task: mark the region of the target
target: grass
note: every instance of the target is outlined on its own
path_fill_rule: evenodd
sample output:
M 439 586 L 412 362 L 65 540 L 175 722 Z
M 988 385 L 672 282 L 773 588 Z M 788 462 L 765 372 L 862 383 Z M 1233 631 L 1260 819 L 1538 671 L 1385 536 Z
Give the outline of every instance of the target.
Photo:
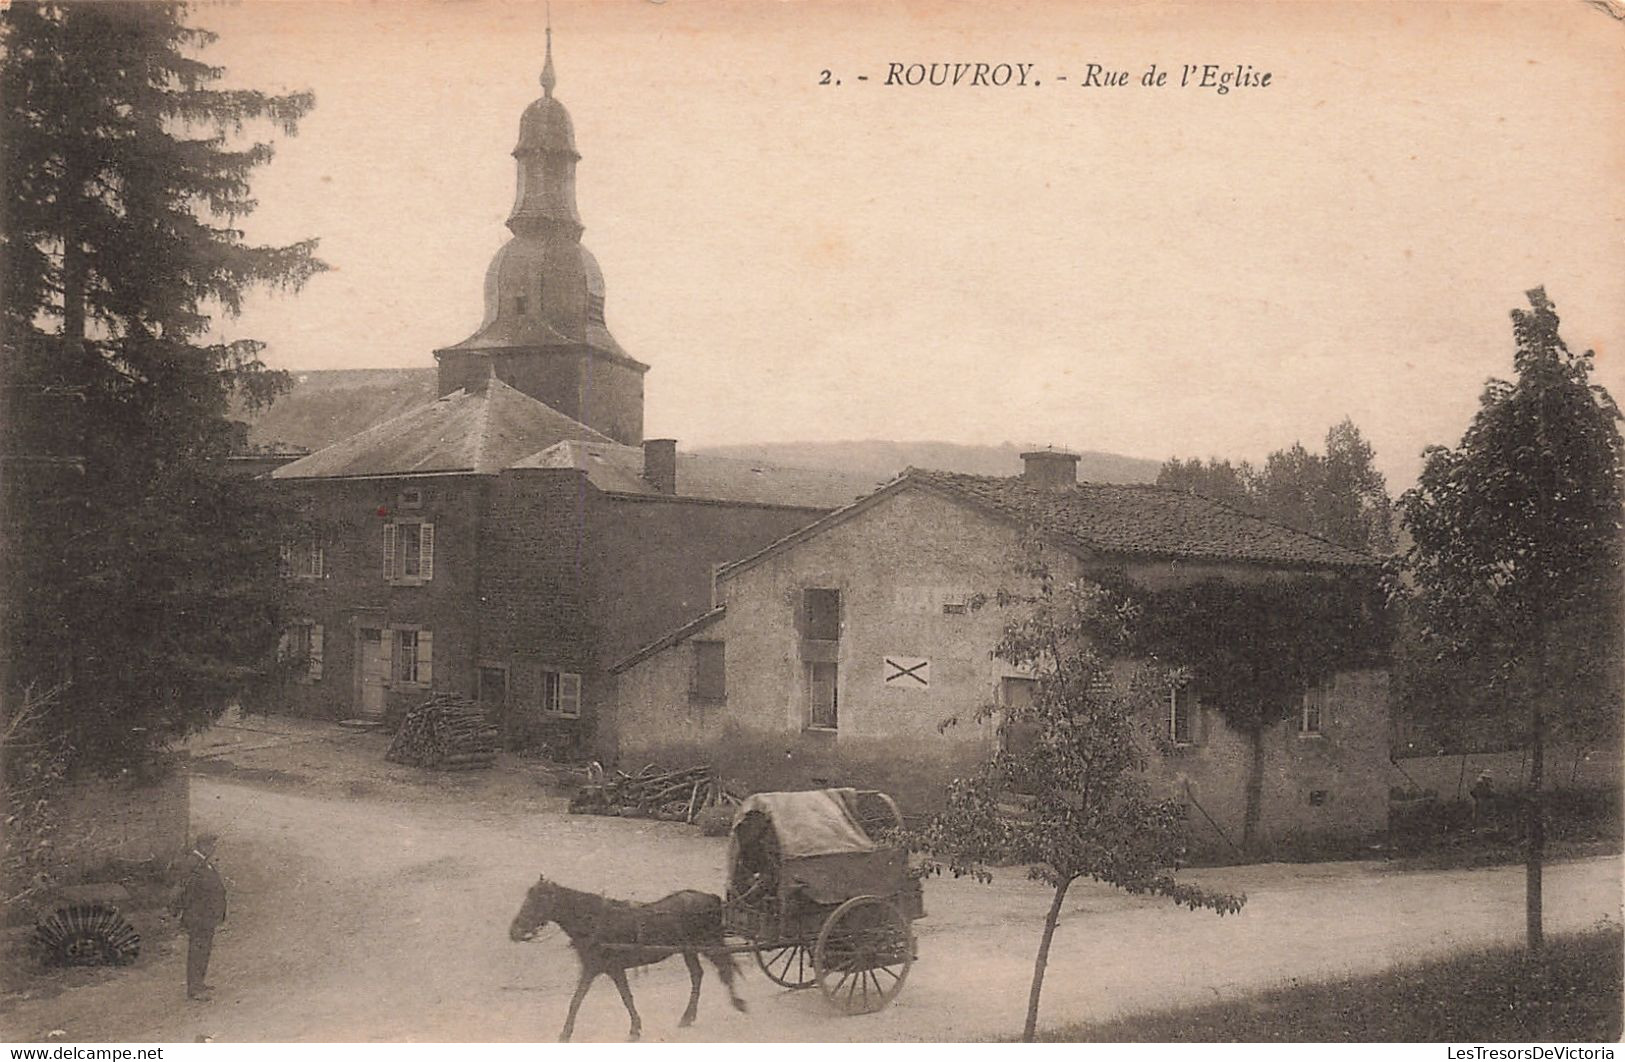
M 1093 1042 L 1617 1042 L 1621 1037 L 1622 971 L 1625 937 L 1617 924 L 1578 935 L 1551 938 L 1538 957 L 1511 946 L 1469 952 L 1441 960 L 1402 966 L 1377 975 L 1279 988 L 1225 1002 L 1124 1018 L 1102 1023 L 1068 1025 L 1040 1034 L 1043 1040 Z

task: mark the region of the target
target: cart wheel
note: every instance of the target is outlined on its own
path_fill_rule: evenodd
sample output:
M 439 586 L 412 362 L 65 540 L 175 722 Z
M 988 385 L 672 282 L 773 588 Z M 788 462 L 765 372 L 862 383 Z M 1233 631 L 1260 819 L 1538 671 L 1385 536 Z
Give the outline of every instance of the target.
M 803 942 L 785 945 L 758 945 L 754 952 L 757 963 L 765 974 L 776 983 L 789 989 L 803 989 L 812 987 L 817 982 L 812 952 Z
M 843 903 L 826 920 L 820 932 L 814 954 L 814 965 L 820 989 L 828 1000 L 849 1014 L 869 1013 L 886 1007 L 900 992 L 914 958 L 914 940 L 909 922 L 892 902 L 873 896 L 858 896 Z

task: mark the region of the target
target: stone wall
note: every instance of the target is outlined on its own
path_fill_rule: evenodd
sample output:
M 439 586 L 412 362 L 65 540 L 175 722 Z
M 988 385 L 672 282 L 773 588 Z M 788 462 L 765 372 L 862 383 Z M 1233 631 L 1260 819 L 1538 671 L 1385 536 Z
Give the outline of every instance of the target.
M 323 656 L 320 678 L 303 676 L 287 685 L 271 707 L 320 718 L 341 719 L 360 714 L 359 673 L 356 664 L 363 628 L 388 630 L 395 624 L 432 631 L 431 684 L 392 685 L 386 692 L 386 714 L 399 714 L 437 688 L 472 693 L 474 686 L 475 595 L 480 568 L 479 535 L 489 489 L 486 477 L 452 475 L 324 481 L 273 481 L 291 511 L 305 521 L 325 547 L 324 570 L 321 579 L 291 578 L 286 581 L 290 615 L 323 627 Z M 417 586 L 391 583 L 384 574 L 384 525 L 392 520 L 419 520 L 435 523 L 433 577 Z M 408 508 L 405 491 L 418 491 L 418 504 Z
M 834 784 L 887 789 L 913 813 L 935 806 L 947 781 L 978 766 L 996 747 L 994 722 L 974 719 L 978 709 L 997 703 L 1002 682 L 1021 673 L 991 655 L 1008 616 L 997 607 L 961 608 L 969 596 L 1019 588 L 1020 532 L 927 492 L 904 489 L 818 535 L 726 577 L 718 589 L 727 609 L 722 618 L 622 672 L 605 725 L 616 734 L 623 762 L 714 762 L 725 774 L 758 788 L 796 788 Z M 1305 834 L 1362 836 L 1384 829 L 1389 778 L 1386 671 L 1339 674 L 1328 688 L 1321 734 L 1300 736 L 1295 719 L 1265 733 L 1261 831 L 1267 841 Z M 1147 778 L 1159 794 L 1188 802 L 1197 845 L 1218 847 L 1241 839 L 1252 744 L 1211 711 L 1201 711 L 1197 742 L 1152 752 Z M 1265 576 L 1264 568 L 1164 563 L 1127 565 L 1130 579 L 1166 587 L 1215 575 L 1251 580 Z M 824 658 L 838 665 L 838 726 L 832 730 L 809 729 L 807 661 Z M 842 609 L 839 644 L 811 644 L 799 619 L 804 589 L 839 589 Z M 722 702 L 703 701 L 689 692 L 697 641 L 723 641 L 727 684 Z M 929 662 L 929 684 L 887 682 L 887 659 Z M 1062 579 L 1090 566 L 1064 553 L 1049 558 Z

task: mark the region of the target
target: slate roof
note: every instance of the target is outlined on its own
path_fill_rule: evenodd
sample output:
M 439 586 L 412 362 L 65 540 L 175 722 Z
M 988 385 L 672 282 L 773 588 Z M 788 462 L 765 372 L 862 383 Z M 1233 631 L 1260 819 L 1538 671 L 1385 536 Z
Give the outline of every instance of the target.
M 1083 550 L 1126 556 L 1257 563 L 1296 567 L 1339 568 L 1375 565 L 1376 559 L 1318 537 L 1243 513 L 1229 506 L 1192 493 L 1148 485 L 1081 483 L 1069 490 L 1047 490 L 1028 485 L 1019 477 L 991 477 L 939 471 L 908 469 L 903 478 L 956 496 L 978 507 L 1034 527 L 1049 537 Z
M 791 468 L 738 459 L 678 452 L 676 473 L 677 497 L 740 503 L 826 509 L 843 507 L 879 486 L 871 478 L 833 470 Z M 565 441 L 514 463 L 515 468 L 574 468 L 584 471 L 595 488 L 612 493 L 660 496 L 643 477 L 643 449 L 611 443 Z
M 493 377 L 477 391 L 460 389 L 274 470 L 273 480 L 463 472 L 492 475 L 522 458 L 568 439 L 615 445 L 607 437 Z

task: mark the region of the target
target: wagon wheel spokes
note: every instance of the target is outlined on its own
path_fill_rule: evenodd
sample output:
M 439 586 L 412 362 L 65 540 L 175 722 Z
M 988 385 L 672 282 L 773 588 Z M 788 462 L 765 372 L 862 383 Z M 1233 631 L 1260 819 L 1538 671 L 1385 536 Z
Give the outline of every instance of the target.
M 817 981 L 814 971 L 813 955 L 805 943 L 798 943 L 783 945 L 758 945 L 754 953 L 758 964 L 771 981 L 790 989 L 802 989 L 811 987 Z
M 899 909 L 890 901 L 874 896 L 859 896 L 846 901 L 827 918 L 821 929 L 814 952 L 814 970 L 822 992 L 829 1001 L 850 1014 L 870 1013 L 888 1005 L 899 993 L 913 962 L 914 945 L 911 927 Z

